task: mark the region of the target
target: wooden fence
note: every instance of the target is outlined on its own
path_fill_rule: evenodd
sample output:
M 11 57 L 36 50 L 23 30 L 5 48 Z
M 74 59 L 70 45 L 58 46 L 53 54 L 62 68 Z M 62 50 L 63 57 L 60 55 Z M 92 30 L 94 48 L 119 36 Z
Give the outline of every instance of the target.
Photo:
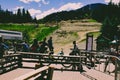
M 15 54 L 13 55 L 5 56 L 1 59 L 0 60 L 0 74 L 4 73 L 17 68 L 22 67 L 22 58 L 20 54 Z

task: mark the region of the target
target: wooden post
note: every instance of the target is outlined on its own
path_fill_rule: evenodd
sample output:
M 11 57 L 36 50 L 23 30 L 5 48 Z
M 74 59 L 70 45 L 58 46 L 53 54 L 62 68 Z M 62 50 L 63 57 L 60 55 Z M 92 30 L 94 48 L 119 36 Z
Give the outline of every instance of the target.
M 115 80 L 120 80 L 120 71 L 118 70 L 119 68 L 118 63 L 119 65 L 118 61 L 120 60 L 116 59 L 115 60 Z
M 52 80 L 54 68 L 53 67 L 49 67 L 48 71 L 47 80 Z
M 85 60 L 85 65 L 87 65 L 87 54 L 89 53 L 86 52 L 84 53 L 86 57 Z
M 5 72 L 4 67 L 3 59 L 4 58 L 0 59 L 0 67 L 2 71 L 1 73 L 0 71 L 0 75 L 1 74 Z
M 117 80 L 117 59 L 115 59 L 115 80 Z
M 21 68 L 22 66 L 22 55 L 20 55 L 22 54 L 18 55 L 18 59 L 19 57 L 18 62 L 18 67 Z

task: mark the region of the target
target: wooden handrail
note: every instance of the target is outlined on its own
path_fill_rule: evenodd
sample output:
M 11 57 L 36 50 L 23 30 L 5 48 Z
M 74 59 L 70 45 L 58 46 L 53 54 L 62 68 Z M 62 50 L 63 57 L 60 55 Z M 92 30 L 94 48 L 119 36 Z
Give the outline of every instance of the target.
M 26 52 L 20 52 L 20 54 L 27 55 L 27 54 L 32 55 L 45 56 L 49 56 L 49 54 L 40 53 L 36 53 Z M 62 55 L 55 55 L 57 54 L 53 55 L 55 54 L 51 55 L 54 57 L 69 57 L 73 58 L 71 57 L 76 58 L 81 58 L 79 57 L 84 58 L 86 58 L 86 56 L 80 56 L 70 55 L 66 55 L 60 56 Z
M 47 76 L 49 76 L 49 78 L 52 78 L 47 80 L 52 80 L 53 69 L 55 69 L 52 67 L 45 66 L 35 70 L 19 77 L 13 80 L 29 80 L 30 78 L 32 78 L 40 74 L 40 73 L 42 73 L 43 71 L 49 70 Z M 51 71 L 51 72 L 49 72 L 49 71 Z M 49 73 L 51 73 L 50 75 Z M 49 69 L 50 69 L 50 70 Z

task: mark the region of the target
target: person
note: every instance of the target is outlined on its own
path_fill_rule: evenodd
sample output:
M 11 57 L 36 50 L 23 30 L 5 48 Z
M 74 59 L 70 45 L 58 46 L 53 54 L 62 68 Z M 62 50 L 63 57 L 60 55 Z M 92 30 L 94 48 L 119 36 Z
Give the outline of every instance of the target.
M 2 36 L 0 36 L 0 59 L 2 59 L 4 54 L 5 48 L 4 50 L 4 45 Z
M 54 48 L 53 47 L 52 37 L 51 36 L 48 40 L 48 47 L 50 51 L 53 51 Z
M 32 52 L 38 52 L 38 46 L 39 48 L 38 41 L 39 40 L 35 39 L 34 38 L 32 46 L 30 48 Z
M 18 43 L 16 41 L 13 41 L 12 45 L 13 45 L 13 50 L 15 55 L 17 50 L 18 51 L 19 49 L 18 47 L 20 47 L 20 46 L 18 46 Z M 20 49 L 21 49 L 21 48 Z
M 46 41 L 46 38 L 44 38 L 41 45 L 41 52 L 44 53 L 47 51 L 47 47 L 48 45 Z
M 29 46 L 27 42 L 25 40 L 22 44 L 22 51 L 25 52 L 29 52 Z
M 9 46 L 7 44 L 3 43 L 4 49 L 4 54 L 6 55 L 10 55 L 8 54 L 9 48 Z
M 79 50 L 77 45 L 75 40 L 74 42 L 73 40 L 73 47 L 72 52 L 68 55 L 73 55 L 80 56 L 80 50 Z M 81 73 L 83 71 L 83 67 L 81 63 L 79 64 L 73 64 L 72 68 L 74 71 L 77 67 L 78 71 L 79 69 Z M 75 61 L 79 61 L 79 59 L 72 59 L 71 57 L 71 60 Z
M 42 46 L 42 42 L 40 40 L 39 45 L 38 52 L 43 53 L 42 47 L 40 46 Z
M 61 48 L 61 52 L 58 53 L 58 55 L 62 55 L 60 56 L 64 55 L 63 48 Z
M 76 41 L 73 41 L 73 48 L 71 53 L 69 54 L 72 55 L 80 55 L 80 49 L 79 51 L 77 44 L 76 46 Z

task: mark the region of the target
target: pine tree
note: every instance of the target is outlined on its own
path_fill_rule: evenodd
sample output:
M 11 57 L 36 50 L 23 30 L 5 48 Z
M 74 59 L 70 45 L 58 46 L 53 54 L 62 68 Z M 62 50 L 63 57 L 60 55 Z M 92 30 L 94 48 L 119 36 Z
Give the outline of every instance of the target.
M 24 8 L 22 10 L 22 22 L 25 23 L 26 23 L 26 12 Z
M 22 16 L 21 9 L 18 9 L 17 14 L 17 18 L 16 19 L 18 20 L 15 20 L 19 23 L 23 22 L 22 21 Z
M 34 17 L 33 21 L 34 23 L 38 23 L 36 17 Z
M 115 35 L 117 35 L 118 26 L 117 28 L 118 25 L 117 20 L 118 19 L 114 18 L 110 19 L 109 17 L 105 17 L 107 18 L 105 19 L 101 28 L 101 32 L 103 36 L 107 37 L 108 39 L 113 40 Z
M 26 12 L 26 16 L 27 22 L 32 22 L 32 18 L 28 10 Z

